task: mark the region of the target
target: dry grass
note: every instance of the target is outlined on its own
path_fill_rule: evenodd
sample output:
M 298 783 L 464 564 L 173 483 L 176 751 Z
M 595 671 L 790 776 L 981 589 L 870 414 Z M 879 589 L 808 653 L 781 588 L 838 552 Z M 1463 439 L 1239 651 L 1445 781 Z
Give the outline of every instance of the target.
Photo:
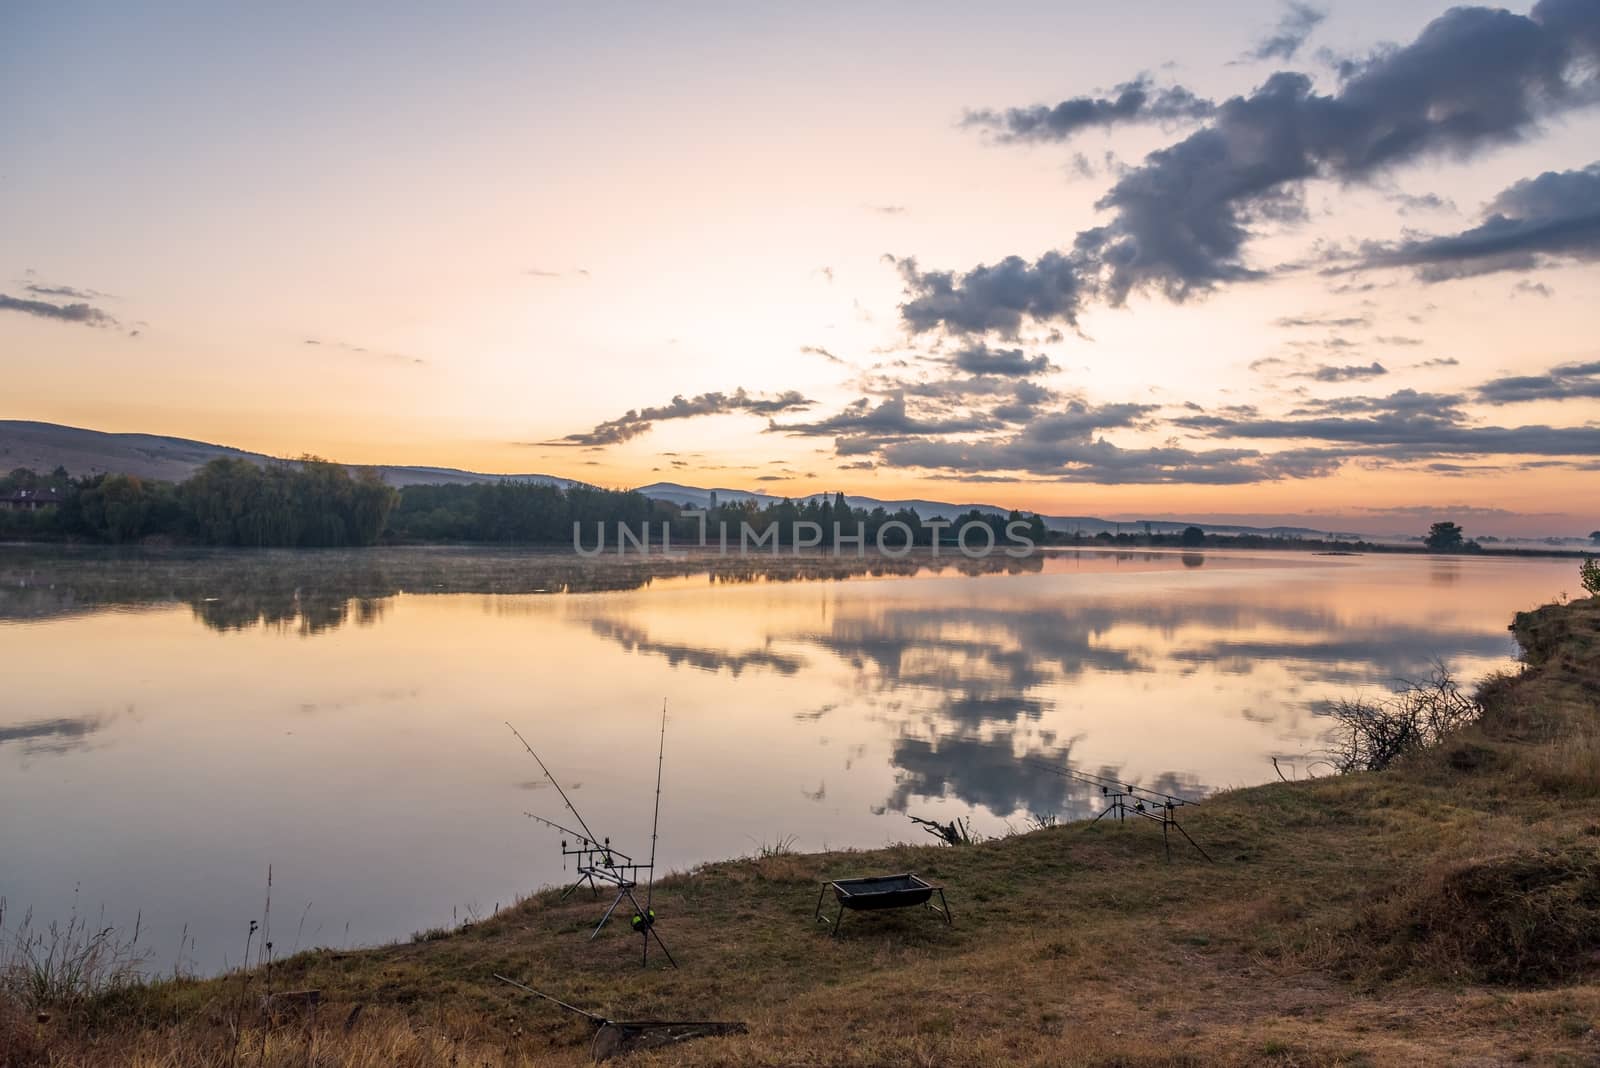
M 638 1064 L 795 1065 L 1352 1065 L 1593 1064 L 1600 1060 L 1600 798 L 1588 776 L 1600 714 L 1600 599 L 1519 616 L 1528 669 L 1484 688 L 1482 719 L 1385 772 L 1284 783 L 1224 793 L 1187 812 L 1184 824 L 1218 862 L 1179 852 L 1166 864 L 1154 825 L 1065 825 L 953 849 L 932 843 L 859 853 L 763 855 L 704 867 L 658 884 L 654 908 L 682 971 L 637 967 L 637 940 L 619 923 L 587 943 L 599 907 L 580 896 L 561 904 L 550 891 L 445 938 L 356 952 L 310 951 L 273 965 L 273 987 L 323 990 L 316 1015 L 263 1020 L 253 993 L 236 1014 L 246 975 L 125 988 L 42 1024 L 0 1011 L 0 1065 L 502 1065 L 587 1063 L 591 1029 L 581 1020 L 491 980 L 497 971 L 614 1018 L 716 1018 L 748 1021 L 749 1035 L 703 1040 L 636 1056 Z M 818 878 L 912 869 L 948 885 L 955 928 L 913 912 L 850 917 L 837 941 L 812 923 Z

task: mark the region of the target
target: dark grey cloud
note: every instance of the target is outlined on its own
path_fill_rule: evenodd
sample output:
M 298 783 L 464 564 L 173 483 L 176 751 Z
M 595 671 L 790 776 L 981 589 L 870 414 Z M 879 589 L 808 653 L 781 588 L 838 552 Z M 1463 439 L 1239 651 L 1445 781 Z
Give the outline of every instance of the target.
M 1363 316 L 1329 317 L 1303 316 L 1281 317 L 1274 321 L 1274 325 L 1285 328 L 1308 327 L 1349 328 L 1366 327 L 1371 325 L 1370 319 Z
M 1211 414 L 1179 416 L 1173 425 L 1228 440 L 1314 441 L 1347 446 L 1351 459 L 1359 455 L 1398 461 L 1446 456 L 1509 454 L 1552 456 L 1600 456 L 1600 428 L 1578 427 L 1472 425 L 1458 406 L 1465 399 L 1456 395 L 1423 394 L 1408 388 L 1385 397 L 1355 397 L 1316 402 L 1277 418 Z
M 1247 58 L 1255 60 L 1292 59 L 1316 27 L 1327 17 L 1325 12 L 1305 4 L 1290 0 L 1282 17 L 1273 31 L 1253 47 L 1247 54 Z
M 1600 162 L 1579 170 L 1551 171 L 1517 182 L 1491 200 L 1479 225 L 1454 234 L 1412 238 L 1393 244 L 1368 243 L 1362 250 L 1359 267 L 1411 267 L 1423 282 L 1436 282 L 1509 270 L 1528 271 L 1559 261 L 1593 262 L 1600 259 Z
M 1600 362 L 1559 365 L 1544 374 L 1496 378 L 1480 386 L 1476 393 L 1477 399 L 1488 404 L 1497 405 L 1539 400 L 1556 400 L 1600 398 Z
M 18 298 L 0 293 L 0 310 L 11 310 L 41 318 L 96 327 L 114 327 L 118 325 L 117 320 L 106 312 L 85 302 L 58 304 L 46 301 Z
M 630 410 L 622 416 L 596 425 L 591 431 L 571 434 L 546 444 L 569 446 L 603 446 L 621 443 L 646 433 L 658 422 L 703 416 L 736 413 L 770 415 L 812 407 L 816 403 L 793 389 L 774 396 L 753 395 L 740 388 L 731 393 L 711 392 L 688 398 L 676 395 L 667 405 Z
M 900 309 L 907 326 L 917 332 L 940 325 L 957 332 L 992 330 L 1013 336 L 1024 318 L 1075 325 L 1083 303 L 1094 296 L 1120 306 L 1134 290 L 1154 290 L 1177 302 L 1227 283 L 1262 278 L 1268 273 L 1245 262 L 1245 246 L 1259 225 L 1302 218 L 1301 187 L 1312 178 L 1362 184 L 1380 179 L 1396 166 L 1433 157 L 1466 158 L 1491 147 L 1517 142 L 1537 130 L 1541 121 L 1600 101 L 1600 7 L 1591 0 L 1540 0 L 1528 16 L 1488 7 L 1454 7 L 1427 25 L 1413 41 L 1350 65 L 1337 92 L 1316 93 L 1309 76 L 1285 71 L 1273 74 L 1257 90 L 1221 103 L 1209 122 L 1182 140 L 1147 155 L 1142 165 L 1124 173 L 1096 205 L 1112 215 L 1106 225 L 1079 233 L 1068 252 L 1051 252 L 1031 263 L 1016 256 L 966 272 L 922 271 L 911 260 L 902 263 L 909 299 Z
M 23 287 L 26 292 L 38 296 L 64 298 L 83 301 L 88 301 L 108 298 L 111 295 L 91 289 L 62 285 L 48 285 L 29 282 L 24 282 Z
M 1172 444 L 1151 448 L 1123 448 L 1104 439 L 1102 431 L 1145 427 L 1158 406 L 1127 403 L 1094 406 L 1075 400 L 1059 409 L 1039 414 L 1018 429 L 1003 436 L 971 440 L 902 436 L 888 439 L 858 438 L 853 445 L 878 456 L 879 465 L 948 472 L 965 478 L 1020 472 L 1059 481 L 1107 484 L 1132 483 L 1194 483 L 1233 484 L 1324 472 L 1332 468 L 1329 460 L 1302 452 L 1286 452 L 1272 458 L 1252 449 L 1189 450 Z
M 947 271 L 921 271 L 913 258 L 897 261 L 909 299 L 899 307 L 903 319 L 912 332 L 921 333 L 941 326 L 955 334 L 992 332 L 1007 338 L 1015 337 L 1024 319 L 1075 324 L 1086 293 L 1082 261 L 1051 251 L 1030 263 L 1014 255 L 992 265 L 980 265 L 960 275 Z
M 959 370 L 975 375 L 993 375 L 1015 377 L 1024 377 L 1056 370 L 1054 366 L 1046 356 L 1040 355 L 1029 357 L 1020 348 L 1004 349 L 994 349 L 981 341 L 959 349 L 952 358 L 952 364 Z
M 1003 111 L 983 110 L 970 112 L 963 118 L 963 125 L 993 130 L 1002 142 L 1059 142 L 1068 140 L 1083 130 L 1136 122 L 1163 122 L 1204 119 L 1214 112 L 1215 104 L 1194 94 L 1183 86 L 1155 87 L 1146 76 L 1114 87 L 1110 96 L 1080 96 L 1052 105 L 1012 108 Z
M 938 411 L 945 414 L 972 406 L 982 407 L 992 420 L 1004 423 L 1023 423 L 1062 399 L 1056 391 L 1025 378 L 995 375 L 976 375 L 969 377 L 922 379 L 891 379 L 874 388 L 880 395 L 913 397 L 927 400 Z
M 998 424 L 994 417 L 978 414 L 967 414 L 948 417 L 921 417 L 909 412 L 904 394 L 898 392 L 875 407 L 867 398 L 859 399 L 834 416 L 810 423 L 771 423 L 768 431 L 797 436 L 844 436 L 864 434 L 893 437 L 958 433 L 995 428 Z
M 1336 365 L 1322 364 L 1308 370 L 1294 373 L 1291 377 L 1309 378 L 1321 382 L 1333 383 L 1374 378 L 1388 374 L 1388 370 L 1380 362 L 1374 361 L 1368 365 Z
M 1432 193 L 1416 194 L 1409 194 L 1402 192 L 1394 192 L 1391 197 L 1398 207 L 1399 213 L 1405 215 L 1415 212 L 1452 212 L 1456 210 L 1454 202 L 1437 194 Z
M 1451 357 L 1437 357 L 1425 360 L 1415 365 L 1418 368 L 1452 367 L 1461 364 L 1458 359 Z
M 1174 445 L 1145 448 L 1122 448 L 1102 438 L 1043 441 L 1026 429 L 1020 434 L 1000 441 L 909 441 L 887 444 L 880 449 L 881 465 L 947 471 L 963 477 L 1019 472 L 1063 482 L 1097 484 L 1193 484 L 1232 485 L 1329 473 L 1340 461 L 1336 458 L 1287 451 L 1270 457 L 1252 449 L 1191 450 Z

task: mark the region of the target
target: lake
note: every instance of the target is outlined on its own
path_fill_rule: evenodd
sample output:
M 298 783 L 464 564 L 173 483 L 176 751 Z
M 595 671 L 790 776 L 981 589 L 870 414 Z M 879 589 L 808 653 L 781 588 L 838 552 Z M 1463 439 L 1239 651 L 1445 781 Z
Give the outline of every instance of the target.
M 261 918 L 270 864 L 274 952 L 385 941 L 468 918 L 565 879 L 559 838 L 524 813 L 572 822 L 507 723 L 537 748 L 593 828 L 639 858 L 648 854 L 662 703 L 668 707 L 659 852 L 663 871 L 788 843 L 805 850 L 929 839 L 907 817 L 970 818 L 974 832 L 999 834 L 1037 814 L 1077 817 L 1096 812 L 1096 791 L 1055 771 L 1070 767 L 1188 796 L 1274 779 L 1274 755 L 1288 774 L 1321 774 L 1322 702 L 1421 676 L 1438 657 L 1469 681 L 1511 663 L 1510 615 L 1579 588 L 1573 560 L 1053 550 L 1024 561 L 583 561 L 556 553 L 431 549 L 336 552 L 132 553 L 0 548 L 0 887 L 9 928 L 28 907 L 38 921 L 83 911 L 141 929 L 154 966 L 215 970 L 241 959 L 249 920 Z

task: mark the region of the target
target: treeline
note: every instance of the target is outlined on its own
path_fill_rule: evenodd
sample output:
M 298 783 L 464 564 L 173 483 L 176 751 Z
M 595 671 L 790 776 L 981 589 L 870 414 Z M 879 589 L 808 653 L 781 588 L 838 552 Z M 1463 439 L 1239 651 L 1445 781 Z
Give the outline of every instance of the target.
M 48 507 L 27 506 L 18 499 L 0 511 L 0 537 L 130 543 L 151 539 L 251 547 L 325 547 L 370 545 L 379 541 L 398 497 L 395 490 L 383 483 L 375 471 L 364 469 L 352 475 L 344 466 L 307 456 L 297 461 L 259 466 L 243 459 L 214 459 L 181 484 L 117 474 L 72 479 L 60 468 L 47 477 L 19 468 L 0 480 L 0 507 L 20 491 L 29 491 L 34 504 L 50 497 Z
M 267 547 L 357 546 L 378 543 L 484 543 L 573 545 L 575 523 L 591 551 L 603 530 L 606 550 L 616 552 L 619 526 L 660 546 L 665 528 L 674 547 L 717 546 L 725 529 L 731 549 L 739 546 L 743 529 L 776 533 L 762 546 L 834 545 L 836 529 L 842 540 L 860 536 L 868 550 L 883 537 L 893 547 L 953 542 L 960 528 L 972 522 L 990 527 L 997 545 L 1017 544 L 1007 528 L 1021 521 L 1035 545 L 1047 541 L 1042 518 L 1014 511 L 1007 515 L 973 510 L 951 521 L 925 520 L 913 509 L 855 508 L 840 494 L 759 504 L 748 500 L 695 511 L 633 492 L 516 482 L 410 486 L 396 492 L 371 469 L 351 473 L 341 465 L 311 457 L 262 467 L 241 459 L 217 459 L 178 484 L 121 475 L 99 475 L 72 480 L 63 469 L 43 476 L 21 468 L 0 479 L 0 502 L 17 490 L 54 490 L 60 501 L 39 510 L 0 510 L 0 538 L 131 543 L 148 539 L 230 546 Z
M 673 547 L 718 546 L 725 529 L 731 549 L 739 547 L 745 526 L 761 534 L 776 527 L 775 540 L 762 545 L 792 546 L 797 542 L 833 547 L 836 532 L 842 540 L 862 536 L 866 546 L 876 545 L 880 531 L 891 524 L 905 524 L 914 545 L 929 546 L 937 536 L 948 543 L 963 524 L 976 521 L 990 527 L 997 545 L 1007 544 L 1006 525 L 1019 521 L 1027 524 L 1032 540 L 1042 545 L 1046 537 L 1043 521 L 1037 516 L 972 511 L 949 523 L 922 519 L 914 509 L 856 508 L 846 503 L 843 493 L 759 504 L 748 500 L 695 510 L 638 494 L 576 486 L 564 490 L 553 486 L 523 483 L 484 483 L 460 485 L 418 485 L 404 488 L 385 537 L 400 542 L 484 542 L 573 544 L 575 523 L 584 549 L 617 551 L 619 524 L 642 542 L 647 530 L 650 545 L 660 547 L 664 528 Z M 897 549 L 906 542 L 904 531 L 899 528 L 885 536 Z

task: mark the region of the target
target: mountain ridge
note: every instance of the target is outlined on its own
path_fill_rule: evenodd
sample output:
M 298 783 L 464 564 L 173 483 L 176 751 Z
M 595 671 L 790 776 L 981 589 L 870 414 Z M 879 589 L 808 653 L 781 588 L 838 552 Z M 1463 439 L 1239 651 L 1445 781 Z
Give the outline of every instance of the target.
M 167 435 L 102 431 L 32 420 L 0 420 L 0 473 L 22 466 L 44 473 L 61 466 L 74 476 L 116 473 L 179 482 L 213 459 L 228 457 L 263 463 L 285 459 L 224 445 Z M 1119 521 L 1090 516 L 1041 515 L 1048 529 L 1086 534 L 1149 531 L 1156 533 L 1174 533 L 1189 525 L 1202 525 L 1206 531 L 1284 537 L 1326 536 L 1333 532 L 1316 528 L 1292 526 L 1262 527 L 1219 523 L 1191 524 L 1189 520 L 1166 518 Z M 397 488 L 423 484 L 468 484 L 502 482 L 533 482 L 564 487 L 584 484 L 579 480 L 544 474 L 489 474 L 435 465 L 346 465 L 375 468 L 384 480 Z M 636 488 L 643 495 L 687 507 L 707 507 L 714 494 L 720 503 L 749 500 L 762 504 L 784 500 L 785 496 L 728 488 L 703 488 L 668 482 L 658 482 Z M 971 511 L 1009 513 L 1010 508 L 984 503 L 957 504 L 921 499 L 888 500 L 858 495 L 845 495 L 851 507 L 897 509 L 912 508 L 925 518 L 950 519 Z M 788 499 L 808 499 L 818 495 L 808 494 Z M 1360 536 L 1339 532 L 1340 537 Z

